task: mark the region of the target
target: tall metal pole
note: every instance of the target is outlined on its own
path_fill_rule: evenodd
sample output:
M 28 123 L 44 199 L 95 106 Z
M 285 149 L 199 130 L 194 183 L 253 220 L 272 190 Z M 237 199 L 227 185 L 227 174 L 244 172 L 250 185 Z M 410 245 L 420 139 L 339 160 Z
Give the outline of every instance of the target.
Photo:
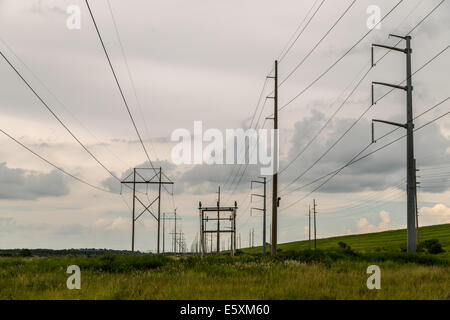
M 162 235 L 163 242 L 162 240 L 163 246 L 163 253 L 165 253 L 165 213 L 163 213 L 163 237 Z
M 406 128 L 407 132 L 407 191 L 407 252 L 416 252 L 416 230 L 417 226 L 416 217 L 416 191 L 414 157 L 414 140 L 413 136 L 414 130 L 414 125 L 412 93 L 413 89 L 412 82 L 412 65 L 411 58 L 412 54 L 411 43 L 411 36 L 400 36 L 391 34 L 388 36 L 399 38 L 406 41 L 406 48 L 402 49 L 395 47 L 385 46 L 387 45 L 372 44 L 372 66 L 375 66 L 374 62 L 373 47 L 379 47 L 406 54 L 406 79 L 407 83 L 405 87 L 397 85 L 380 82 L 372 82 L 372 104 L 376 103 L 373 97 L 373 86 L 374 84 L 387 86 L 399 89 L 405 90 L 407 95 L 407 124 L 401 124 L 393 122 L 380 120 L 373 120 L 373 122 L 380 122 L 401 127 Z
M 308 228 L 309 234 L 309 249 L 311 249 L 311 209 L 309 205 L 309 215 L 308 213 L 309 219 L 309 230 Z
M 414 131 L 412 101 L 412 72 L 411 52 L 412 54 L 411 45 L 411 36 L 405 36 L 406 42 L 407 66 L 406 65 L 407 72 L 407 200 L 407 252 L 416 252 L 416 229 L 415 196 L 415 183 L 414 176 L 415 178 L 414 155 L 414 146 L 413 133 Z
M 218 193 L 217 210 L 217 250 L 217 255 L 221 254 L 220 253 L 220 185 L 218 188 Z
M 274 78 L 275 82 L 274 91 L 274 131 L 275 129 L 273 157 L 275 171 L 273 175 L 273 184 L 272 207 L 272 237 L 271 252 L 272 256 L 277 256 L 277 220 L 278 198 L 278 176 L 277 172 L 278 154 L 277 155 L 278 147 L 278 132 L 277 134 L 278 126 L 278 62 L 276 59 L 275 64 L 275 74 Z
M 132 216 L 132 253 L 134 253 L 134 244 L 135 226 L 135 192 L 136 182 L 135 184 L 136 178 L 136 168 L 134 168 L 133 171 L 133 193 Z
M 236 254 L 236 236 L 237 238 L 236 231 L 236 208 L 233 212 L 233 233 L 232 235 L 233 239 L 232 243 L 233 243 L 232 249 L 233 253 L 232 255 L 235 256 Z
M 314 198 L 313 201 L 313 205 L 314 221 L 314 247 L 316 250 L 317 246 L 316 229 L 317 229 L 316 220 L 316 203 Z
M 174 239 L 175 243 L 175 253 L 177 253 L 177 231 L 176 227 L 177 223 L 177 218 L 176 209 L 174 209 L 174 217 L 175 221 L 174 219 L 175 223 L 174 225 L 175 241 Z
M 419 232 L 418 213 L 419 215 L 418 208 L 417 189 L 418 187 L 417 177 L 417 173 L 419 170 L 417 168 L 416 159 L 414 159 L 414 168 L 415 176 L 414 174 L 415 192 L 415 212 L 416 236 L 416 246 L 419 245 Z
M 158 205 L 158 219 L 157 223 L 158 227 L 157 234 L 157 252 L 159 255 L 160 251 L 160 218 L 161 200 L 161 189 L 162 183 L 161 185 L 162 179 L 162 170 L 163 169 L 159 168 L 159 186 Z
M 264 198 L 263 215 L 263 255 L 266 255 L 266 177 L 263 177 L 264 194 Z

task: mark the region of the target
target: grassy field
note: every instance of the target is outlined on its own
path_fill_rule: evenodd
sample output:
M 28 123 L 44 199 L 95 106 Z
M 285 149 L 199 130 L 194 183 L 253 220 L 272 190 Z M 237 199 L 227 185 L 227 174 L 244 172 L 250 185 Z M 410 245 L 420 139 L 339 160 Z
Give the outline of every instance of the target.
M 0 258 L 0 299 L 450 299 L 450 255 L 448 251 L 448 233 L 450 225 L 426 228 L 430 237 L 440 239 L 447 251 L 439 254 L 422 253 L 408 254 L 401 250 L 402 231 L 382 233 L 385 238 L 384 247 L 370 235 L 352 236 L 321 240 L 321 249 L 316 251 L 302 250 L 303 242 L 281 245 L 282 250 L 276 259 L 255 254 L 241 253 L 238 257 L 220 256 L 209 256 L 202 259 L 196 256 L 170 257 L 151 255 L 132 256 L 107 254 L 99 256 L 29 257 L 14 257 Z M 81 290 L 68 290 L 66 286 L 66 267 L 75 264 L 81 268 Z M 374 263 L 381 268 L 381 290 L 369 290 L 366 285 L 367 277 L 366 268 Z M 352 249 L 340 247 L 336 244 L 341 241 L 351 245 Z
M 321 239 L 317 239 L 317 247 L 323 249 L 329 249 L 337 246 L 340 241 L 344 242 L 349 245 L 355 250 L 366 252 L 378 250 L 396 250 L 406 247 L 406 230 L 395 230 L 389 231 L 356 235 L 351 235 Z M 423 227 L 419 228 L 420 241 L 423 241 L 438 238 L 444 249 L 450 250 L 450 224 Z M 298 241 L 284 244 L 279 244 L 279 248 L 283 250 L 304 250 L 308 249 L 308 241 Z M 261 247 L 250 248 L 243 251 L 250 253 L 256 253 L 261 252 Z M 314 245 L 313 240 L 311 245 Z

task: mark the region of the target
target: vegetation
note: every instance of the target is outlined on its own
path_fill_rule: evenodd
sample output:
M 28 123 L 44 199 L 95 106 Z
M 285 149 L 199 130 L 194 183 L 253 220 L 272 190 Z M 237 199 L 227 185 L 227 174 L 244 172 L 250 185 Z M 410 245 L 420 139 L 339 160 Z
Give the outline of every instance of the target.
M 335 248 L 339 242 L 342 242 L 355 250 L 364 252 L 377 251 L 392 251 L 405 250 L 406 246 L 406 230 L 398 230 L 356 235 L 351 235 L 321 239 L 317 239 L 317 247 L 323 249 Z M 450 249 L 450 224 L 442 224 L 444 225 L 439 225 L 423 227 L 419 228 L 420 242 L 423 243 L 428 240 L 438 239 L 442 247 L 442 249 L 448 252 Z M 281 244 L 278 246 L 282 251 L 287 250 L 304 250 L 308 249 L 308 240 Z M 244 250 L 247 253 L 257 253 L 262 251 L 261 247 L 257 247 Z M 314 241 L 312 241 L 312 246 L 314 246 Z
M 431 239 L 422 241 L 421 252 L 412 254 L 403 252 L 399 246 L 377 250 L 377 246 L 371 244 L 363 250 L 353 249 L 358 246 L 355 236 L 334 238 L 334 246 L 329 239 L 321 240 L 323 248 L 315 250 L 296 249 L 290 244 L 285 244 L 276 258 L 240 251 L 238 257 L 231 257 L 225 254 L 218 256 L 207 256 L 203 259 L 197 256 L 172 257 L 146 254 L 136 255 L 107 253 L 91 255 L 72 255 L 44 257 L 37 256 L 31 251 L 24 256 L 0 257 L 0 299 L 450 299 L 450 257 L 445 235 L 435 232 Z M 81 270 L 81 290 L 70 290 L 66 288 L 67 272 L 68 265 L 78 265 Z M 381 290 L 369 290 L 365 284 L 369 276 L 366 272 L 368 266 L 374 264 L 381 267 Z M 436 230 L 449 230 L 439 225 Z M 367 240 L 369 235 L 361 235 L 360 237 Z

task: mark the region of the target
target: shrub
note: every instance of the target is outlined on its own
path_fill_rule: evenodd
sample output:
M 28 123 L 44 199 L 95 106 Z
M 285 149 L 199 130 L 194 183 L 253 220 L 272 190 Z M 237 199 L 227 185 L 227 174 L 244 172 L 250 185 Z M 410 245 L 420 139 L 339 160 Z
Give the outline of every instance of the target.
M 431 240 L 426 240 L 419 244 L 419 250 L 423 250 L 425 249 L 431 254 L 438 254 L 444 252 L 444 251 L 441 244 L 438 239 L 429 239 Z
M 345 249 L 347 246 L 347 244 L 341 241 L 337 244 L 343 249 Z

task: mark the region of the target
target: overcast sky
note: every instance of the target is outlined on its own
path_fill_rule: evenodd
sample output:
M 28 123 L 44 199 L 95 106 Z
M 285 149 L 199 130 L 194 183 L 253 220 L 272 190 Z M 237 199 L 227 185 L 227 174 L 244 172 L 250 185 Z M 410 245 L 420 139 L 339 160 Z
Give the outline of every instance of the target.
M 371 81 L 399 83 L 405 79 L 405 56 L 397 52 L 388 54 L 363 78 L 370 65 L 370 47 L 372 43 L 395 45 L 398 40 L 387 37 L 389 33 L 406 34 L 442 0 L 404 0 L 347 55 L 335 65 L 338 59 L 369 31 L 367 7 L 377 5 L 384 17 L 400 0 L 357 0 L 312 53 L 308 54 L 353 1 L 323 1 L 209 0 L 128 0 L 91 0 L 90 4 L 133 115 L 155 167 L 161 167 L 174 181 L 174 199 L 165 191 L 162 197 L 162 211 L 169 213 L 176 207 L 181 220 L 180 224 L 189 248 L 198 231 L 198 200 L 205 205 L 215 205 L 217 188 L 221 185 L 223 202 L 228 205 L 238 202 L 238 230 L 242 238 L 242 246 L 247 246 L 249 229 L 255 228 L 255 243 L 261 243 L 262 218 L 259 213 L 250 214 L 250 206 L 261 206 L 261 202 L 250 203 L 250 181 L 258 176 L 258 168 L 227 165 L 175 165 L 170 156 L 174 143 L 170 141 L 171 133 L 179 127 L 193 131 L 194 121 L 201 120 L 205 128 L 227 129 L 246 128 L 250 125 L 264 82 L 265 87 L 256 117 L 261 113 L 259 125 L 269 129 L 273 123 L 263 120 L 274 112 L 272 100 L 263 101 L 273 90 L 273 80 L 265 80 L 275 61 L 300 33 L 313 12 L 317 13 L 278 66 L 281 81 L 303 60 L 302 65 L 279 87 L 281 158 L 281 169 L 292 163 L 280 176 L 281 202 L 279 218 L 279 242 L 307 239 L 308 207 L 314 197 L 318 204 L 318 237 L 402 228 L 406 225 L 406 143 L 404 139 L 345 169 L 315 193 L 308 195 L 321 181 L 293 191 L 343 166 L 371 141 L 371 118 L 406 122 L 405 93 L 397 90 L 386 96 L 354 123 L 371 104 Z M 122 179 L 135 167 L 148 164 L 116 85 L 84 0 L 0 0 L 0 49 L 40 96 L 99 160 Z M 93 189 L 56 170 L 0 133 L 0 248 L 101 248 L 130 249 L 132 195 L 125 189 L 122 196 Z M 0 128 L 53 163 L 89 183 L 117 192 L 121 187 L 61 126 L 3 59 L 0 63 Z M 450 1 L 445 1 L 412 32 L 413 71 L 420 69 L 414 76 L 414 114 L 418 115 L 449 97 L 450 49 L 429 63 L 425 64 L 450 44 Z M 450 223 L 450 119 L 448 115 L 415 133 L 415 149 L 422 187 L 419 191 L 420 225 Z M 137 224 L 136 249 L 156 250 L 156 220 L 144 214 Z M 448 100 L 415 120 L 417 128 L 450 111 Z M 76 4 L 81 10 L 81 28 L 69 30 L 66 23 L 70 15 L 66 8 Z M 404 135 L 401 129 L 366 149 L 368 153 Z M 379 138 L 393 128 L 377 124 L 376 134 Z M 375 94 L 380 98 L 388 88 L 376 87 Z M 375 49 L 376 59 L 386 52 L 382 49 Z M 166 224 L 168 234 L 174 228 L 171 221 Z M 157 189 L 149 189 L 149 197 L 154 197 Z M 318 82 L 314 80 L 333 66 Z M 351 127 L 350 131 L 337 143 L 338 138 Z M 333 119 L 321 130 L 333 114 Z M 332 146 L 330 152 L 321 157 Z

